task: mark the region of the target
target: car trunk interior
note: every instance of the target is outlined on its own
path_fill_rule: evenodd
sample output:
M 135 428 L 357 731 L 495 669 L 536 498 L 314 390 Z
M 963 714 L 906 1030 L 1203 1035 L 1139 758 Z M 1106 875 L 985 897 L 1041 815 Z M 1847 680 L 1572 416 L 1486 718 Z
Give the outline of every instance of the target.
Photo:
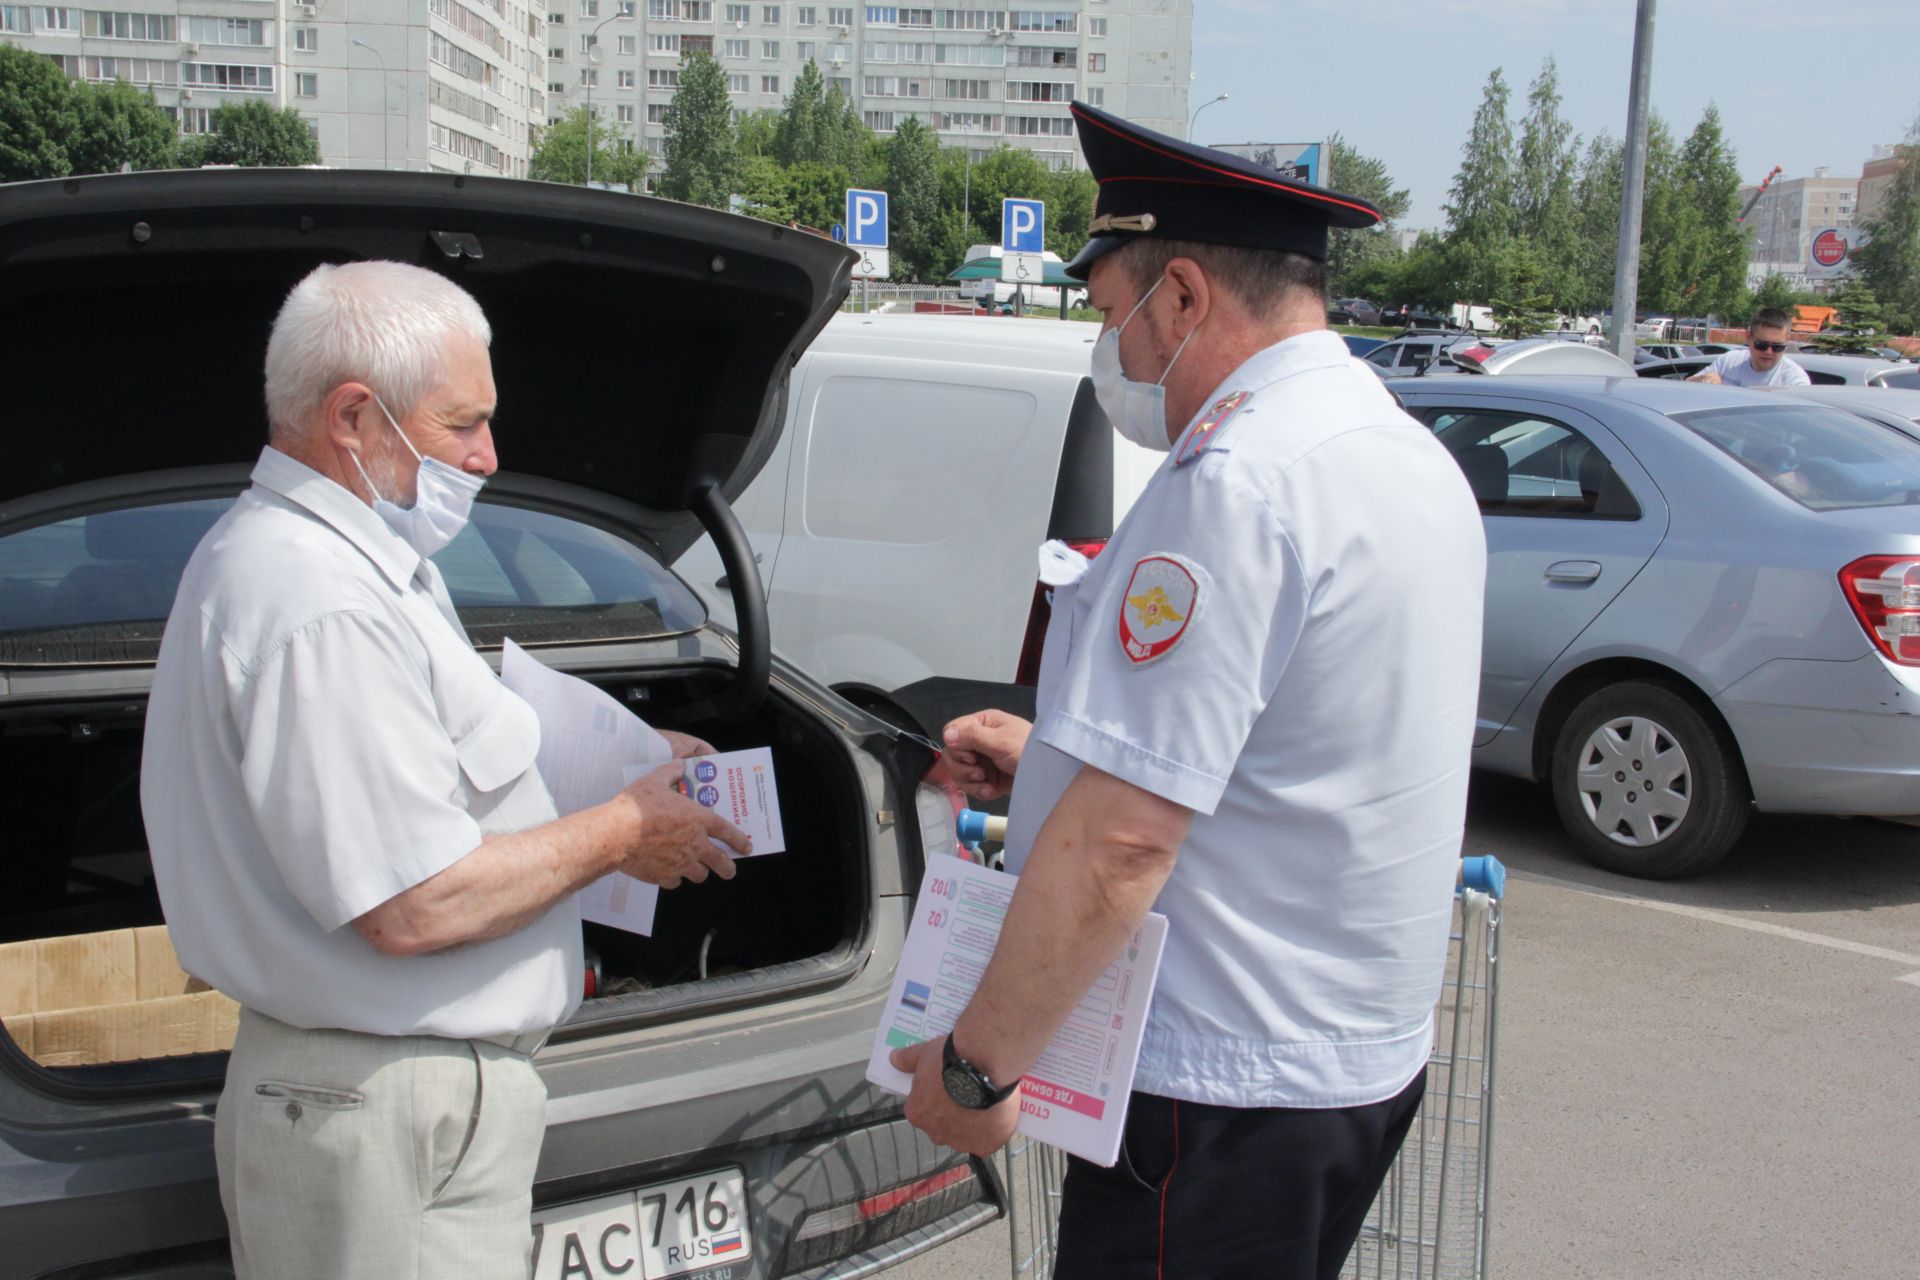
M 596 924 L 583 925 L 595 991 L 556 1040 L 764 1000 L 830 979 L 856 957 L 866 921 L 868 855 L 859 834 L 868 828 L 854 767 L 843 743 L 815 717 L 792 713 L 776 690 L 751 719 L 724 725 L 694 719 L 720 690 L 725 676 L 709 671 L 595 676 L 591 679 L 656 725 L 702 736 L 720 750 L 771 746 L 788 851 L 739 860 L 735 879 L 684 885 L 662 895 L 652 937 L 643 937 Z M 16 795 L 33 801 L 12 805 L 6 894 L 0 897 L 0 967 L 18 943 L 110 934 L 162 923 L 138 804 L 144 705 L 137 699 L 13 708 L 0 712 L 0 769 Z M 220 1044 L 198 1044 L 186 1055 L 125 1054 L 125 1027 L 95 1016 L 89 1026 L 67 1031 L 49 1053 L 44 1032 L 38 1052 L 28 1048 L 17 1028 L 13 1040 L 32 1059 L 77 1082 L 134 1083 L 216 1074 Z M 22 984 L 0 971 L 0 1003 Z M 120 1017 L 135 1016 L 131 1001 Z

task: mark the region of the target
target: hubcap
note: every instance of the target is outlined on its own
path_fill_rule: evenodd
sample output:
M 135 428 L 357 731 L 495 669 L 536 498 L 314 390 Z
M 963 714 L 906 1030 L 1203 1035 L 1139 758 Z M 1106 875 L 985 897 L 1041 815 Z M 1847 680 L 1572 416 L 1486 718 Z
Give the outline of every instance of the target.
M 1626 716 L 1602 724 L 1590 735 L 1580 753 L 1577 786 L 1583 809 L 1596 828 L 1611 840 L 1630 847 L 1649 847 L 1662 841 L 1675 831 L 1689 812 L 1692 794 L 1690 764 L 1678 741 L 1658 723 L 1644 717 Z

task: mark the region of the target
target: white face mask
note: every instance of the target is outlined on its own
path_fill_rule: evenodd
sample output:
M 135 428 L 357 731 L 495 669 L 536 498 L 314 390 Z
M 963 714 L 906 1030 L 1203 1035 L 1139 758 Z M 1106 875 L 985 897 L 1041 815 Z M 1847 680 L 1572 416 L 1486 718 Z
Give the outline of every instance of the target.
M 1167 277 L 1163 276 L 1142 297 L 1121 325 L 1107 331 L 1096 341 L 1092 359 L 1092 381 L 1097 402 L 1121 435 L 1132 443 L 1154 451 L 1167 452 L 1172 446 L 1166 419 L 1163 383 L 1196 330 L 1190 331 L 1156 384 L 1146 384 L 1125 378 L 1118 349 L 1121 333 Z
M 416 499 L 411 507 L 403 508 L 387 500 L 373 483 L 356 451 L 351 455 L 374 498 L 373 509 L 392 530 L 423 556 L 431 556 L 451 542 L 468 523 L 474 500 L 484 484 L 484 478 L 459 470 L 436 458 L 423 458 L 411 443 L 383 402 L 375 395 L 375 402 L 401 440 L 420 463 L 416 484 Z

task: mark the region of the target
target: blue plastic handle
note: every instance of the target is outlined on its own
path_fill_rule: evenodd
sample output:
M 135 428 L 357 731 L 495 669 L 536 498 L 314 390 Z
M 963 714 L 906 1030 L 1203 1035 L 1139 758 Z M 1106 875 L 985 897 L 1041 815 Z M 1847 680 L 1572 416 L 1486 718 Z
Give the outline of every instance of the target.
M 1490 855 L 1464 857 L 1461 862 L 1461 887 L 1476 890 L 1496 899 L 1503 898 L 1506 879 L 1506 869 L 1498 859 Z
M 960 811 L 956 816 L 956 829 L 958 837 L 961 842 L 970 846 L 978 843 L 986 837 L 986 821 L 989 815 L 985 811 L 968 808 Z

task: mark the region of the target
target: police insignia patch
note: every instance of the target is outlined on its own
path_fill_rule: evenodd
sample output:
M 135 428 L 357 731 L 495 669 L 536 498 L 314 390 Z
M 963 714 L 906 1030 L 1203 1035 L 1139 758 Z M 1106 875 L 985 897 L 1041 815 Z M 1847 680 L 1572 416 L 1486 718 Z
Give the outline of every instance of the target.
M 1174 460 L 1174 467 L 1182 466 L 1210 448 L 1217 447 L 1226 434 L 1229 421 L 1251 397 L 1251 392 L 1237 391 L 1215 402 L 1188 432 Z
M 1138 560 L 1121 600 L 1117 633 L 1125 656 L 1135 667 L 1151 663 L 1171 651 L 1188 632 L 1202 603 L 1200 579 L 1194 568 L 1172 553 L 1157 553 Z

